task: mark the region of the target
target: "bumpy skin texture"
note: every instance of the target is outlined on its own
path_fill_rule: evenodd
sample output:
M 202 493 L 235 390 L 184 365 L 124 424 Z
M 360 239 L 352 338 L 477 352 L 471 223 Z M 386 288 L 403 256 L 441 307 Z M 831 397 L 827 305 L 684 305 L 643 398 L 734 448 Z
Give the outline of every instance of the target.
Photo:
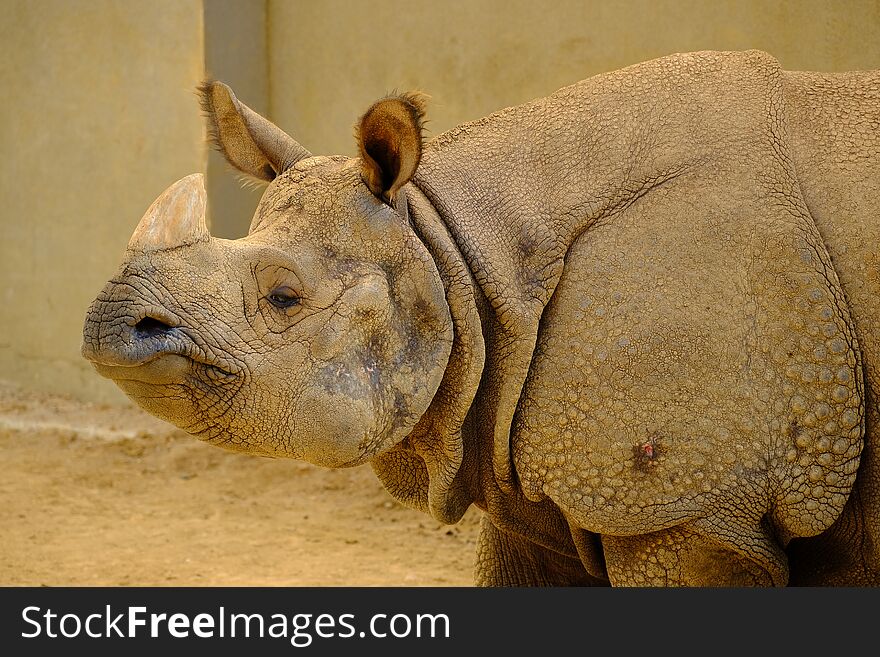
M 788 73 L 765 52 L 678 54 L 591 79 L 412 146 L 424 108 L 410 95 L 372 106 L 358 132 L 363 159 L 314 158 L 273 125 L 255 116 L 223 87 L 206 85 L 208 115 L 230 162 L 247 161 L 246 173 L 272 180 L 247 238 L 234 243 L 214 239 L 130 255 L 87 317 L 84 353 L 147 409 L 223 446 L 341 466 L 368 461 L 392 496 L 445 522 L 456 522 L 472 503 L 483 509 L 475 582 L 486 585 L 695 585 L 878 584 L 880 573 L 880 465 L 877 458 L 880 332 L 880 75 Z M 130 356 L 144 314 L 168 325 L 157 360 Z M 296 288 L 297 308 L 282 313 L 266 304 L 278 286 Z
M 866 435 L 856 485 L 841 516 L 827 532 L 813 539 L 794 539 L 789 549 L 793 563 L 792 582 L 800 584 L 877 585 L 880 562 L 880 406 L 880 239 L 880 75 L 865 72 L 840 75 L 786 73 L 784 79 L 791 152 L 804 198 L 831 257 L 850 305 L 864 367 L 866 414 Z

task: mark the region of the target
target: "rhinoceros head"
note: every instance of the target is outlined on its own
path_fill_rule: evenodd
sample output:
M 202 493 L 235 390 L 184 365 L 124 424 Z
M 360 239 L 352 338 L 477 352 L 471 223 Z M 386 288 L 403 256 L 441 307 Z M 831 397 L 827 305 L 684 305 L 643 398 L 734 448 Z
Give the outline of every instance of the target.
M 403 187 L 416 171 L 421 151 L 421 107 L 416 96 L 386 98 L 372 106 L 359 123 L 360 158 L 314 157 L 278 128 L 239 102 L 226 85 L 214 82 L 202 87 L 203 101 L 216 145 L 232 164 L 250 176 L 269 182 L 246 237 L 235 241 L 211 237 L 205 225 L 206 194 L 200 173 L 174 183 L 154 202 L 136 228 L 119 271 L 93 302 L 85 319 L 83 355 L 143 408 L 204 440 L 233 449 L 266 455 L 292 457 L 334 467 L 359 464 L 404 438 L 427 409 L 441 381 L 453 341 L 452 321 L 434 261 L 408 223 Z

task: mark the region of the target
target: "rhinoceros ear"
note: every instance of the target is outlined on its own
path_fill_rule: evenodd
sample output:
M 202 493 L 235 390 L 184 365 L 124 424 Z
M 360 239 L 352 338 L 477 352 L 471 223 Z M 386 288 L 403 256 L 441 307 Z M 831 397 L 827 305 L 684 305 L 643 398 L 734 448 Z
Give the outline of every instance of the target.
M 414 176 L 420 160 L 422 151 L 424 111 L 427 96 L 420 93 L 409 93 L 382 99 L 371 106 L 361 118 L 356 127 L 356 137 L 360 153 L 362 178 L 376 196 L 390 203 L 397 191 Z
M 312 156 L 309 152 L 282 130 L 238 100 L 230 88 L 221 82 L 208 80 L 199 87 L 201 104 L 209 124 L 209 136 L 215 147 L 227 160 L 230 164 L 244 173 L 260 181 L 270 181 L 299 160 Z

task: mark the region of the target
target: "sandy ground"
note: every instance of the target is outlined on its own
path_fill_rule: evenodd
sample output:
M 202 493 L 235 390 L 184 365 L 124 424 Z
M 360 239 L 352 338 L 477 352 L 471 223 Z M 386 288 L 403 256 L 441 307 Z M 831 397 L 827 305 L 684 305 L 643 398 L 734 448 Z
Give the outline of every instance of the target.
M 0 585 L 301 586 L 471 586 L 479 511 L 472 508 L 458 525 L 444 527 L 423 513 L 402 507 L 386 493 L 368 467 L 332 471 L 302 463 L 236 454 L 205 445 L 135 408 L 86 404 L 62 397 L 35 395 L 0 381 L 0 447 L 4 472 L 0 480 Z

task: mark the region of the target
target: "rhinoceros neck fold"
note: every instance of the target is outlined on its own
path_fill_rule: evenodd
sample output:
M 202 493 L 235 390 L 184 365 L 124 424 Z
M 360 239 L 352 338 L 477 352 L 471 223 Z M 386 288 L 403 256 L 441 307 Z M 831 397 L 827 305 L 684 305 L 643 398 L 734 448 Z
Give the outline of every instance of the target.
M 388 490 L 404 503 L 422 508 L 442 522 L 456 523 L 479 494 L 476 489 L 477 446 L 462 431 L 478 390 L 485 362 L 485 347 L 477 298 L 480 293 L 457 246 L 436 211 L 425 196 L 416 188 L 409 185 L 406 189 L 408 210 L 418 236 L 431 254 L 445 290 L 447 303 L 453 322 L 454 338 L 450 357 L 440 386 L 430 406 L 403 445 L 395 452 L 373 459 L 374 470 Z M 402 457 L 411 460 L 410 466 L 421 471 L 420 477 L 400 477 L 399 461 Z M 402 451 L 411 450 L 416 456 L 403 456 Z
M 411 184 L 407 189 L 410 214 L 417 233 L 432 255 L 444 284 L 454 326 L 454 343 L 444 379 L 432 405 L 406 441 L 394 450 L 373 461 L 373 468 L 388 490 L 403 502 L 427 511 L 440 522 L 457 523 L 472 502 L 484 510 L 497 522 L 516 531 L 537 543 L 564 554 L 576 555 L 565 519 L 546 502 L 534 503 L 526 499 L 517 487 L 507 492 L 500 487 L 492 459 L 496 457 L 496 396 L 502 388 L 508 362 L 504 360 L 505 345 L 499 339 L 497 318 L 445 221 L 417 186 Z M 404 479 L 399 476 L 402 471 L 408 474 Z M 506 451 L 501 458 L 509 459 Z
M 445 214 L 440 208 L 447 207 L 428 186 L 417 180 L 410 187 L 409 206 L 420 236 L 432 252 L 450 293 L 456 284 L 468 283 L 463 292 L 467 299 L 468 317 L 479 318 L 482 333 L 472 339 L 483 349 L 478 389 L 463 424 L 462 463 L 451 470 L 451 460 L 432 465 L 430 459 L 448 452 L 456 441 L 448 441 L 439 451 L 435 440 L 432 450 L 421 448 L 427 468 L 422 479 L 427 490 L 420 499 L 408 491 L 395 491 L 388 481 L 393 480 L 393 461 L 387 464 L 388 475 L 383 478 L 382 465 L 374 462 L 374 469 L 392 493 L 412 505 L 425 507 L 439 520 L 450 523 L 458 520 L 466 508 L 461 504 L 465 499 L 484 509 L 493 521 L 514 531 L 536 543 L 563 554 L 576 555 L 569 528 L 563 516 L 546 502 L 535 503 L 525 498 L 517 483 L 511 460 L 510 441 L 511 425 L 534 352 L 538 322 L 560 274 L 564 250 L 557 257 L 559 268 L 551 267 L 549 291 L 525 304 L 491 283 L 517 272 L 518 264 L 493 251 L 487 259 L 473 247 L 487 238 L 486 233 L 473 237 L 457 230 L 456 218 Z M 477 322 L 461 321 L 461 314 L 456 320 L 456 338 L 460 324 L 474 331 Z M 418 446 L 424 438 L 415 432 L 409 443 Z M 448 293 L 450 307 L 465 307 Z M 436 481 L 452 482 L 444 488 L 436 485 Z M 448 262 L 455 259 L 456 267 L 450 269 Z

